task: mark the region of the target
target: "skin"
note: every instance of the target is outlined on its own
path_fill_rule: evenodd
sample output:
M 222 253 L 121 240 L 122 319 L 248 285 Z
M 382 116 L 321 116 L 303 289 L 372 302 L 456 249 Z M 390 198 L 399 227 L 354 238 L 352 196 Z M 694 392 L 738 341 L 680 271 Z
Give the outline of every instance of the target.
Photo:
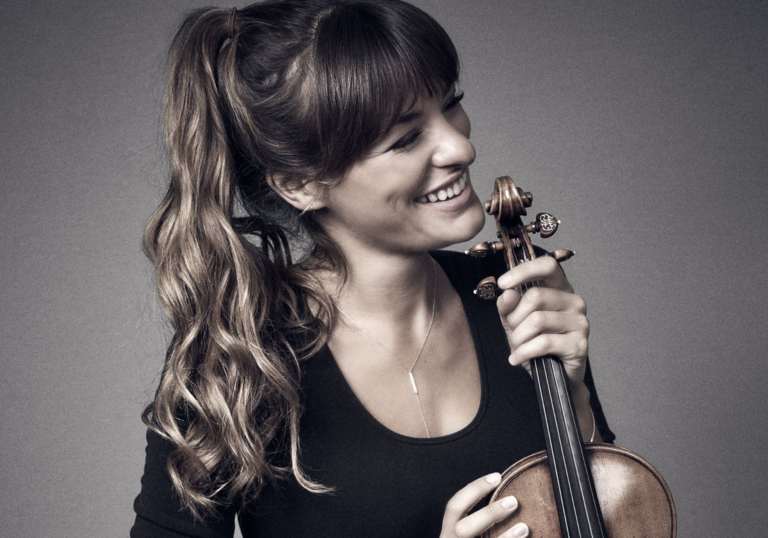
M 464 428 L 475 416 L 480 400 L 479 373 L 468 324 L 457 293 L 427 252 L 470 239 L 481 230 L 485 215 L 470 183 L 454 204 L 423 204 L 418 201 L 424 195 L 463 176 L 475 157 L 468 117 L 452 93 L 439 98 L 422 97 L 406 115 L 407 121 L 397 124 L 361 159 L 329 188 L 316 182 L 297 185 L 268 175 L 271 186 L 292 205 L 303 210 L 311 206 L 319 222 L 341 249 L 348 263 L 349 275 L 344 284 L 332 273 L 317 276 L 340 307 L 372 335 L 373 339 L 339 316 L 328 343 L 348 383 L 369 412 L 385 426 L 403 435 L 425 437 L 424 425 L 405 373 L 415 358 L 428 329 L 435 289 L 435 324 L 414 371 L 431 436 L 446 435 Z M 588 389 L 583 383 L 589 331 L 585 302 L 574 291 L 554 259 L 542 258 L 515 267 L 497 280 L 504 291 L 496 303 L 512 349 L 510 364 L 525 366 L 531 358 L 549 353 L 560 357 L 565 364 L 584 438 L 589 439 L 593 431 Z M 456 493 L 446 506 L 441 537 L 475 537 L 514 512 L 518 501 L 498 501 L 470 515 L 466 514 L 500 482 L 498 473 L 477 479 Z M 527 537 L 529 529 L 523 523 L 506 532 L 505 536 Z M 537 280 L 544 286 L 520 296 L 520 285 Z M 380 357 L 378 361 L 360 361 L 359 356 Z

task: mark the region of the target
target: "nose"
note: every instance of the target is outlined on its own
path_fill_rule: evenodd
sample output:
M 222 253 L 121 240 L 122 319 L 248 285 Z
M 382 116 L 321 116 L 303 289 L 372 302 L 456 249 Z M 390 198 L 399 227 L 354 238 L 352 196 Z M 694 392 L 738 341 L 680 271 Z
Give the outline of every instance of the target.
M 432 162 L 435 167 L 467 167 L 475 160 L 476 154 L 474 146 L 469 140 L 470 128 L 469 119 L 462 110 L 460 116 L 452 119 L 444 118 L 437 131 L 437 143 L 432 156 Z

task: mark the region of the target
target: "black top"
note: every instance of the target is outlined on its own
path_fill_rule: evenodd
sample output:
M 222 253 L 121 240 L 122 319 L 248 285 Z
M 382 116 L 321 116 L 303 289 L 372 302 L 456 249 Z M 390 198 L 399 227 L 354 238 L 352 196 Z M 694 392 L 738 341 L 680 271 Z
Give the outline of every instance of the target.
M 478 357 L 482 395 L 477 415 L 468 426 L 448 436 L 428 439 L 405 437 L 384 427 L 363 407 L 347 383 L 327 347 L 304 364 L 302 386 L 305 409 L 301 424 L 302 464 L 310 477 L 335 490 L 333 494 L 310 494 L 290 478 L 277 489 L 267 486 L 257 501 L 249 506 L 223 509 L 219 517 L 195 524 L 174 493 L 166 468 L 167 457 L 174 446 L 149 430 L 147 434 L 148 446 L 141 492 L 135 501 L 136 521 L 131 533 L 132 538 L 193 536 L 198 537 L 232 537 L 235 513 L 239 511 L 239 522 L 244 537 L 388 537 L 438 537 L 446 502 L 462 487 L 487 473 L 500 472 L 523 457 L 546 448 L 532 380 L 523 368 L 508 365 L 509 348 L 494 302 L 478 299 L 471 293 L 478 281 L 490 273 L 483 262 L 448 251 L 433 253 L 460 295 L 467 316 Z M 591 402 L 597 426 L 605 442 L 613 441 L 594 388 L 589 366 L 584 380 L 592 395 Z

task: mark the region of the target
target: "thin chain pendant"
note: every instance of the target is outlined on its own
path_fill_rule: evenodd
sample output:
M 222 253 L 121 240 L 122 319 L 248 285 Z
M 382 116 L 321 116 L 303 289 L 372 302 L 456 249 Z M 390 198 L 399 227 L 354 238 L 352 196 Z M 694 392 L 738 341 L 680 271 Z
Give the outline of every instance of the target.
M 408 372 L 413 391 L 416 395 L 418 395 L 418 389 L 412 371 Z
M 421 356 L 432 328 L 435 319 L 436 297 L 437 263 L 433 260 L 433 280 L 431 316 L 428 328 L 421 346 L 409 370 L 401 361 L 399 357 L 361 326 L 350 316 L 336 304 L 334 303 L 335 308 L 356 328 L 368 337 L 375 343 L 392 357 L 398 365 L 408 372 L 410 383 L 417 400 L 419 410 L 426 433 L 427 438 L 431 438 L 429 428 L 426 419 L 413 371 Z

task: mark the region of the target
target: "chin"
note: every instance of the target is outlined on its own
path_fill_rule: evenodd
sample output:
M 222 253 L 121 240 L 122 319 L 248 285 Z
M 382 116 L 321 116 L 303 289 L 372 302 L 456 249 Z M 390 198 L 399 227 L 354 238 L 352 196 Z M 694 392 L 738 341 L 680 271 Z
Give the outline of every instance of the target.
M 445 248 L 455 244 L 462 243 L 470 240 L 481 232 L 484 226 L 486 218 L 486 214 L 478 198 L 475 195 L 475 202 L 457 217 L 451 226 L 452 232 L 450 237 L 446 237 L 446 243 L 436 248 Z
M 476 193 L 473 192 L 473 201 L 459 219 L 465 222 L 468 235 L 462 241 L 469 240 L 480 232 L 484 226 L 486 218 L 486 213 L 480 200 Z

